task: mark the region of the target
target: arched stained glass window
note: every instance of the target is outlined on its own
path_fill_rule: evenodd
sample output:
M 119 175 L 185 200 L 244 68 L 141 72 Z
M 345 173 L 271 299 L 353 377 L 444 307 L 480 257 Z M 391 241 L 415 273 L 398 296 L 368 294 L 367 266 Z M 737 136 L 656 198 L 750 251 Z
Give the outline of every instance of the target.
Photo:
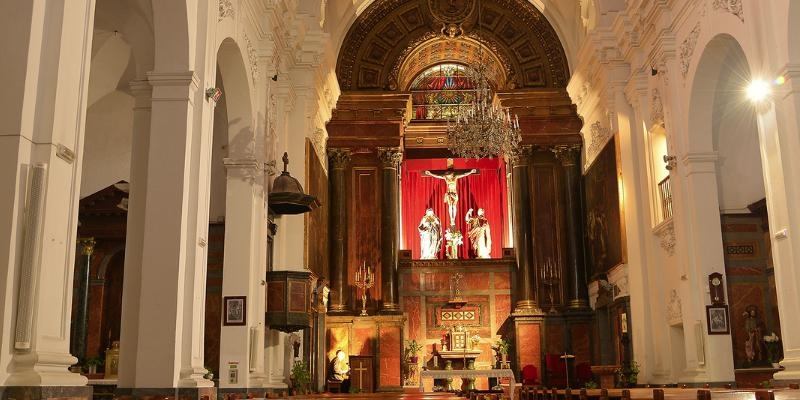
M 410 88 L 415 119 L 445 119 L 454 118 L 459 106 L 471 104 L 475 101 L 475 84 L 469 77 L 465 66 L 457 64 L 448 63 L 434 66 L 422 71 L 412 82 Z

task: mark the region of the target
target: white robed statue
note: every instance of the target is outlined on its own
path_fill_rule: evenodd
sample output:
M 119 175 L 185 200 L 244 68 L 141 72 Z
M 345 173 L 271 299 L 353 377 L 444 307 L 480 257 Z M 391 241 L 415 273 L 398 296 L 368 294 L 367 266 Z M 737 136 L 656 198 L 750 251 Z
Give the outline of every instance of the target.
M 434 213 L 432 208 L 428 208 L 419 225 L 418 229 L 420 236 L 421 259 L 437 259 L 441 244 L 442 237 L 440 220 Z
M 472 216 L 473 209 L 471 207 L 466 214 L 466 220 L 468 227 L 468 234 L 475 256 L 482 259 L 491 258 L 491 238 L 490 227 L 487 219 L 484 215 L 484 210 L 479 208 L 475 217 Z

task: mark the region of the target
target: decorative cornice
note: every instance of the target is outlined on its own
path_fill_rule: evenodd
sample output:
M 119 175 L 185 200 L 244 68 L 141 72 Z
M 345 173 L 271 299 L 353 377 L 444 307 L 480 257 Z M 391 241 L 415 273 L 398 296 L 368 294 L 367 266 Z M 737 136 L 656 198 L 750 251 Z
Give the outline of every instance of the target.
M 663 105 L 658 88 L 653 88 L 652 91 L 650 108 L 651 126 L 659 125 L 663 125 L 665 120 L 664 117 Z
M 330 168 L 335 169 L 344 169 L 348 166 L 351 161 L 351 150 L 346 148 L 329 148 L 327 151 L 327 156 L 328 154 Z
M 234 10 L 233 5 L 231 0 L 219 0 L 218 11 L 218 22 L 220 22 L 224 19 L 228 17 L 232 17 L 234 14 Z
M 395 169 L 399 168 L 399 165 L 402 160 L 402 153 L 399 147 L 380 147 L 377 149 L 378 153 L 378 158 L 381 164 L 384 169 Z
M 236 169 L 248 170 L 253 171 L 259 171 L 259 172 L 264 170 L 264 166 L 261 162 L 254 158 L 223 158 L 223 164 L 227 170 Z
M 590 127 L 591 140 L 587 152 L 586 162 L 588 166 L 595 157 L 602 149 L 612 136 L 611 131 L 602 125 L 599 121 L 595 121 Z
M 521 145 L 518 151 L 512 153 L 506 156 L 509 164 L 513 167 L 520 167 L 529 165 L 532 156 L 534 152 L 533 146 L 529 145 Z
M 684 78 L 686 77 L 691 63 L 691 59 L 697 43 L 701 30 L 701 25 L 698 23 L 682 43 L 680 47 L 680 54 L 681 72 Z
M 581 145 L 573 144 L 571 145 L 557 145 L 552 147 L 551 150 L 564 167 L 577 165 L 579 161 Z
M 670 257 L 674 256 L 676 241 L 673 220 L 668 220 L 654 230 L 654 232 L 659 238 L 661 247 L 667 254 Z
M 251 68 L 251 75 L 254 86 L 257 80 L 259 67 L 258 64 L 258 57 L 256 51 L 249 38 L 247 34 L 243 32 L 243 37 L 246 44 L 246 49 L 248 60 L 250 64 Z
M 744 22 L 743 9 L 741 0 L 714 0 L 713 7 L 715 11 L 719 10 L 723 10 L 728 12 L 734 15 Z

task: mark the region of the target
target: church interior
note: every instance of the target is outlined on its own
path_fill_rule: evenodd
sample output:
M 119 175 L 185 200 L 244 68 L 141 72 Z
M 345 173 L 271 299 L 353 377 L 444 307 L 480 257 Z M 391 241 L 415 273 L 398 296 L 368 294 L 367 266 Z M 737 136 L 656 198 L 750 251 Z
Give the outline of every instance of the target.
M 787 0 L 32 0 L 3 6 L 1 77 L 6 92 L 0 103 L 0 243 L 0 398 L 5 399 L 222 399 L 286 397 L 421 399 L 529 399 L 618 398 L 673 399 L 800 399 L 800 322 L 789 315 L 800 306 L 800 236 L 791 231 L 800 224 L 800 137 L 800 2 Z

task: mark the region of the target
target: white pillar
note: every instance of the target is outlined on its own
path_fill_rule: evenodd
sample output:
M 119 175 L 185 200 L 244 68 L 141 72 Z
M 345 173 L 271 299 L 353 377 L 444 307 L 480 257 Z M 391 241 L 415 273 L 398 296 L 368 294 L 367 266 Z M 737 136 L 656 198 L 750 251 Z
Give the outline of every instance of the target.
M 59 2 L 36 0 L 20 2 L 4 8 L 0 23 L 0 36 L 7 39 L 0 62 L 0 81 L 4 90 L 0 105 L 0 181 L 4 190 L 0 192 L 0 257 L 4 265 L 0 270 L 0 303 L 4 316 L 0 322 L 0 386 L 81 386 L 86 384 L 86 378 L 67 370 L 77 359 L 69 354 L 70 313 L 76 243 L 77 218 L 94 11 L 94 0 Z M 36 202 L 25 196 L 38 191 L 41 213 L 25 215 L 27 200 L 29 213 Z M 31 179 L 33 166 L 39 164 L 43 173 L 36 189 Z
M 145 203 L 147 195 L 147 176 L 150 134 L 152 88 L 147 80 L 136 80 L 129 83 L 134 99 L 129 195 L 126 234 L 126 245 L 122 301 L 120 362 L 118 380 L 118 387 L 129 388 L 134 387 L 136 367 L 140 311 L 139 305 L 141 289 L 142 255 L 144 232 Z
M 800 211 L 797 207 L 800 201 L 800 151 L 800 79 L 800 65 L 788 64 L 775 76 L 784 75 L 788 86 L 775 92 L 772 103 L 758 115 L 759 136 L 769 218 L 772 251 L 779 313 L 781 322 L 782 340 L 785 359 L 780 363 L 786 368 L 773 376 L 779 380 L 800 380 L 800 337 L 796 333 L 800 327 L 800 321 L 794 314 L 800 307 L 800 273 L 797 268 L 800 264 Z
M 202 377 L 205 371 L 201 366 L 196 368 L 187 361 L 196 350 L 192 339 L 187 341 L 186 322 L 192 319 L 191 313 L 204 307 L 196 305 L 204 300 L 194 292 L 196 268 L 195 257 L 188 255 L 197 251 L 199 238 L 190 219 L 197 216 L 192 212 L 197 209 L 198 196 L 191 196 L 194 163 L 199 159 L 197 146 L 192 145 L 198 130 L 193 129 L 193 116 L 199 80 L 193 71 L 158 71 L 148 73 L 148 79 L 153 87 L 150 139 L 148 158 L 142 258 L 139 319 L 134 388 L 200 387 L 213 385 Z
M 707 283 L 709 274 L 713 272 L 725 272 L 718 197 L 716 169 L 717 157 L 716 153 L 689 153 L 683 155 L 678 170 L 677 179 L 673 188 L 680 186 L 679 190 L 673 193 L 676 209 L 674 217 L 676 225 L 676 237 L 682 249 L 686 264 L 686 274 L 682 278 L 681 296 L 683 309 L 684 338 L 687 345 L 687 368 L 681 381 L 702 382 L 734 382 L 731 335 L 708 335 L 708 328 L 706 324 L 706 305 L 710 303 Z
M 261 226 L 265 224 L 264 209 L 264 191 L 261 185 L 263 170 L 262 163 L 254 158 L 246 158 L 239 159 L 225 158 L 224 163 L 227 171 L 224 265 L 222 296 L 246 296 L 246 324 L 242 326 L 222 326 L 220 342 L 220 388 L 243 388 L 263 386 L 263 372 L 258 370 L 257 349 L 263 346 L 263 307 L 259 307 L 259 303 L 263 303 L 265 294 L 262 282 L 265 278 L 266 268 L 265 260 L 261 259 L 261 247 L 265 246 L 265 239 L 261 235 Z M 229 379 L 229 363 L 237 363 L 238 382 L 232 384 Z

